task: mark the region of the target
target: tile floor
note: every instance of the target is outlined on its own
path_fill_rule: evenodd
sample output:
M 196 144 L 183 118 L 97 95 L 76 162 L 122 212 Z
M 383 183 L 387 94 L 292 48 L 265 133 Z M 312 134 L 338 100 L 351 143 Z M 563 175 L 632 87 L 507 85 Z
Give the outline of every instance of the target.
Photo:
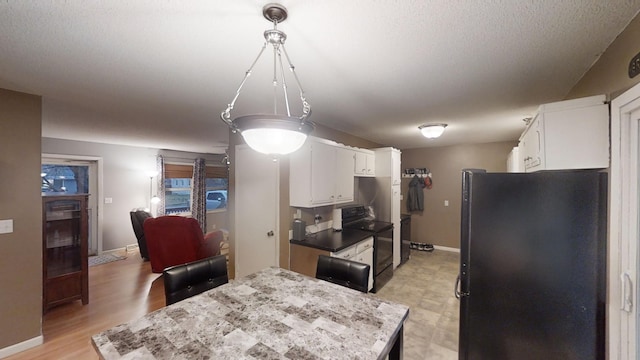
M 459 268 L 459 254 L 435 249 L 432 253 L 412 250 L 409 261 L 395 270 L 392 280 L 376 294 L 382 298 L 402 303 L 410 307 L 409 318 L 405 324 L 404 337 L 404 359 L 411 360 L 458 360 L 458 336 L 459 304 L 454 295 L 454 287 Z

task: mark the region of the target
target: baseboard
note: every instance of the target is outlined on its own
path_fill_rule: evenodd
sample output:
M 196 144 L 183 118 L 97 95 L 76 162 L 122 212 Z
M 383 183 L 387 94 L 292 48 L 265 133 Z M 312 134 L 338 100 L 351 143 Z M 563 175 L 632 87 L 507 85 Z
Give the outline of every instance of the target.
M 132 251 L 137 250 L 139 249 L 139 245 L 136 243 L 134 244 L 132 244 L 126 245 L 125 250 L 128 253 Z
M 124 247 L 108 250 L 103 250 L 100 254 L 100 255 L 107 254 L 111 254 L 118 255 L 122 253 L 129 253 L 133 251 L 138 250 L 138 245 L 136 244 L 129 244 L 131 245 L 127 245 Z
M 460 253 L 460 249 L 458 248 L 445 247 L 445 246 L 434 245 L 434 249 L 440 250 L 457 253 Z
M 32 348 L 43 344 L 43 336 L 41 335 L 34 338 L 0 349 L 0 359 L 10 356 L 15 354 Z

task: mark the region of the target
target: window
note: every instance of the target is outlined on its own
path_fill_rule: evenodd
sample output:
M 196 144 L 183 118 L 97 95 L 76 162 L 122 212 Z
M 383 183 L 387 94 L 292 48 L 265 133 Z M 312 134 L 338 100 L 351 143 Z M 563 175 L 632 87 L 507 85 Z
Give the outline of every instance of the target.
M 185 165 L 165 164 L 165 213 L 168 215 L 182 214 L 182 215 L 191 213 L 192 181 L 193 167 L 190 165 Z M 227 205 L 228 173 L 226 167 L 208 167 L 206 177 L 206 199 L 207 211 L 217 211 L 226 210 Z
M 226 167 L 207 167 L 206 176 L 206 205 L 207 211 L 222 210 L 226 210 L 227 206 L 228 192 L 228 171 Z
M 165 178 L 164 182 L 165 188 L 165 212 L 167 215 L 186 214 L 191 213 L 191 202 L 192 180 L 193 167 L 190 165 L 165 164 Z
M 88 166 L 77 166 L 50 164 L 41 164 L 41 191 L 43 194 L 58 193 L 72 194 L 83 193 L 88 193 Z

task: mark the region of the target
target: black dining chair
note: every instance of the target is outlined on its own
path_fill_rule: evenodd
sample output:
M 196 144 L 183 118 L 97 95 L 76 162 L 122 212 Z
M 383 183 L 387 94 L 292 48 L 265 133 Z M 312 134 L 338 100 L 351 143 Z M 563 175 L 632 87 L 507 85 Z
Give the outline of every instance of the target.
M 316 278 L 340 285 L 366 293 L 368 292 L 368 285 L 370 266 L 366 264 L 361 263 L 345 259 L 323 255 L 319 255 L 317 265 Z
M 166 305 L 170 305 L 177 302 L 201 293 L 229 282 L 228 281 L 228 276 L 226 256 L 220 255 L 166 268 L 163 272 Z

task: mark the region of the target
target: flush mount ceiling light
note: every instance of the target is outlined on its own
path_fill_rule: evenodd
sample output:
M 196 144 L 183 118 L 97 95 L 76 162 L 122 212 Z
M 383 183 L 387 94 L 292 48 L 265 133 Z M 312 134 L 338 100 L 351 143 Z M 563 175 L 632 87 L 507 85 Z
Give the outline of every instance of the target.
M 277 4 L 268 4 L 263 7 L 263 14 L 266 19 L 273 23 L 274 28 L 264 32 L 265 42 L 258 55 L 245 75 L 232 101 L 221 114 L 221 120 L 231 127 L 232 132 L 240 132 L 247 144 L 256 151 L 267 154 L 278 155 L 291 153 L 299 149 L 304 143 L 308 134 L 314 129 L 313 123 L 307 120 L 311 113 L 311 107 L 306 98 L 296 73 L 284 46 L 286 36 L 284 32 L 277 30 L 277 25 L 288 17 L 287 11 L 284 6 Z M 273 72 L 273 84 L 274 88 L 273 97 L 274 114 L 258 114 L 241 116 L 231 120 L 231 112 L 243 86 L 268 44 L 272 44 L 274 57 Z M 302 116 L 292 116 L 290 111 L 282 57 L 283 53 L 298 88 L 302 105 Z M 286 111 L 286 114 L 277 115 L 277 89 L 279 85 L 278 74 L 280 78 Z
M 443 133 L 445 129 L 447 126 L 447 124 L 430 124 L 426 125 L 422 125 L 418 127 L 421 131 L 422 135 L 426 137 L 427 138 L 432 139 L 440 137 Z

